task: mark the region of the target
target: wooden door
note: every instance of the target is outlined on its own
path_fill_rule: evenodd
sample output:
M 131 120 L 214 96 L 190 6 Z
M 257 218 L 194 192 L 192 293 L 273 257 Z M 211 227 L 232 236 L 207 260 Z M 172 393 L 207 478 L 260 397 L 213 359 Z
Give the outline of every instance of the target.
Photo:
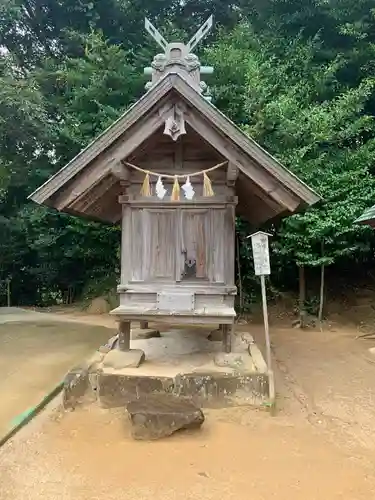
M 209 266 L 209 245 L 210 241 L 209 220 L 209 210 L 191 209 L 183 209 L 181 215 L 181 232 L 182 258 L 183 262 L 182 269 L 182 280 L 209 280 L 208 270 Z
M 131 242 L 131 265 L 132 281 L 140 281 L 171 280 L 175 281 L 176 277 L 176 211 L 167 209 L 132 209 Z
M 182 210 L 181 218 L 182 234 L 181 240 L 183 259 L 181 275 L 183 280 L 206 280 L 212 283 L 225 284 L 227 262 L 226 259 L 231 258 L 233 241 L 232 228 L 228 226 L 228 218 L 226 215 L 226 209 L 216 208 L 209 208 L 207 209 L 196 209 L 192 210 L 188 209 Z M 195 268 L 192 270 L 192 262 L 195 262 Z
M 176 270 L 176 231 L 177 227 L 176 220 L 176 211 L 163 209 L 159 210 L 154 210 L 148 210 L 148 226 L 146 230 L 145 238 L 150 241 L 146 244 L 150 245 L 151 257 L 149 263 L 148 278 L 153 279 L 175 280 Z
M 232 283 L 233 278 L 228 276 L 234 264 L 234 216 L 228 217 L 228 208 L 185 208 L 181 209 L 177 208 L 131 208 L 131 237 L 130 246 L 131 250 L 130 267 L 131 281 L 153 282 L 158 281 L 205 281 L 219 284 Z

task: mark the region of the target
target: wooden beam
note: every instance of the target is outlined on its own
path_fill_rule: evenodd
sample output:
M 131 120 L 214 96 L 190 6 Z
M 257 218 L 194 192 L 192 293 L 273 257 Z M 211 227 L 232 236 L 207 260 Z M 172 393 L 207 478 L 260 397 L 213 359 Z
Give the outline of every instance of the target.
M 174 162 L 173 160 L 174 165 L 173 165 L 175 170 L 180 172 L 183 168 L 183 143 L 181 139 L 182 139 L 181 137 L 179 141 L 175 143 L 174 156 Z
M 254 226 L 258 226 L 261 224 L 278 216 L 279 212 L 274 212 L 267 206 L 263 204 L 256 204 L 255 200 L 250 204 L 246 202 L 241 202 L 237 205 L 236 210 L 237 215 L 241 215 L 249 222 Z
M 164 124 L 164 113 L 167 112 L 168 107 L 163 107 L 163 114 L 158 110 L 146 121 L 140 123 L 120 141 L 116 144 L 113 144 L 109 150 L 98 157 L 98 159 L 90 166 L 80 173 L 77 177 L 53 202 L 53 206 L 59 210 L 63 210 L 75 200 L 80 197 L 88 190 L 94 186 L 115 169 L 117 169 L 120 162 L 130 154 L 151 135 Z
M 297 196 L 305 203 L 310 205 L 319 201 L 320 197 L 296 176 L 286 168 L 252 139 L 245 134 L 223 114 L 199 95 L 189 84 L 183 75 L 173 75 L 172 80 L 174 89 L 206 118 L 209 123 L 214 125 L 224 136 L 230 138 L 231 142 L 235 144 L 256 163 L 273 177 Z M 242 169 L 246 175 L 247 170 L 247 162 Z M 250 169 L 249 173 L 251 177 Z
M 232 349 L 232 333 L 233 325 L 229 324 L 221 324 L 220 327 L 223 336 L 222 345 L 222 351 L 226 353 L 230 353 Z
M 131 324 L 131 322 L 129 321 L 119 321 L 118 325 L 119 345 L 119 350 L 122 351 L 129 351 L 130 349 Z
M 121 181 L 129 181 L 130 177 L 130 171 L 128 167 L 121 162 L 115 162 L 111 168 L 111 172 L 114 177 Z
M 128 157 L 132 153 L 155 132 L 164 125 L 163 115 L 161 115 L 157 112 L 156 112 L 146 120 L 143 120 L 125 134 L 122 138 L 110 147 L 107 154 L 108 154 L 118 162 Z
M 100 203 L 100 199 L 105 195 L 106 195 L 113 185 L 117 183 L 118 179 L 111 175 L 105 178 L 92 189 L 83 196 L 71 203 L 70 207 L 76 211 L 81 212 L 87 212 L 94 203 Z
M 237 197 L 232 196 L 230 197 L 227 196 L 217 197 L 213 200 L 206 197 L 197 197 L 190 201 L 183 199 L 172 202 L 168 199 L 161 200 L 151 197 L 137 198 L 127 195 L 120 195 L 117 201 L 121 204 L 139 208 L 168 208 L 172 209 L 177 207 L 183 209 L 191 209 L 197 207 L 211 207 L 224 208 L 225 205 L 237 205 L 238 201 Z
M 229 160 L 227 168 L 227 185 L 230 187 L 234 187 L 235 184 L 238 177 L 239 170 L 237 166 L 231 162 Z
M 274 219 L 281 213 L 290 212 L 263 192 L 247 178 L 244 178 L 243 174 L 240 174 L 239 180 L 237 183 L 236 188 L 239 199 L 239 203 L 236 212 L 246 218 L 249 222 L 255 226 L 258 226 L 267 220 Z M 250 186 L 245 188 L 245 184 L 249 184 Z
M 99 198 L 97 202 L 92 204 L 85 214 L 114 223 L 114 222 L 118 222 L 121 217 L 122 209 L 118 202 L 118 197 L 121 192 L 121 185 L 117 182 L 110 187 L 105 194 L 103 194 L 101 198 Z
M 86 171 L 84 175 L 81 175 L 66 186 L 64 190 L 58 194 L 52 205 L 58 210 L 63 210 L 77 200 L 78 201 L 85 193 L 103 180 L 107 176 L 111 173 L 113 163 L 113 159 L 106 163 L 103 162 L 99 159 L 90 166 L 89 171 Z
M 242 173 L 239 176 L 239 181 L 236 186 L 236 190 L 239 197 L 240 197 L 247 202 L 252 198 L 248 194 L 251 190 L 252 195 L 263 202 L 264 206 L 265 205 L 273 211 L 278 212 L 283 209 L 278 202 L 271 197 L 265 192 L 263 191 L 253 182 Z
M 126 131 L 139 122 L 140 118 L 147 116 L 147 113 L 168 94 L 172 87 L 172 79 L 166 78 L 156 85 L 119 118 L 115 123 L 108 128 L 51 178 L 30 195 L 30 198 L 37 203 L 43 203 L 59 189 L 63 186 L 116 141 Z
M 274 178 L 273 176 L 260 166 L 256 165 L 249 157 L 238 148 L 234 148 L 229 139 L 222 135 L 212 127 L 212 124 L 208 123 L 192 110 L 184 116 L 190 126 L 225 157 L 237 167 L 266 193 L 281 205 L 293 213 L 297 209 L 300 203 L 300 199 L 294 195 Z

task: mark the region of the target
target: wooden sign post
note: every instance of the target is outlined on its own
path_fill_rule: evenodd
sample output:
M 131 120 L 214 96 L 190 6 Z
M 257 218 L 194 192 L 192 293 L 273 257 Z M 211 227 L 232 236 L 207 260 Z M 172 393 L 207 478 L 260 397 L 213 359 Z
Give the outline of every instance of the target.
M 271 275 L 269 253 L 269 247 L 268 238 L 272 235 L 261 231 L 259 231 L 249 236 L 251 238 L 253 255 L 255 275 L 260 276 L 263 312 L 266 346 L 266 359 L 268 368 L 271 372 L 271 348 L 269 332 L 268 314 L 265 281 L 265 275 Z

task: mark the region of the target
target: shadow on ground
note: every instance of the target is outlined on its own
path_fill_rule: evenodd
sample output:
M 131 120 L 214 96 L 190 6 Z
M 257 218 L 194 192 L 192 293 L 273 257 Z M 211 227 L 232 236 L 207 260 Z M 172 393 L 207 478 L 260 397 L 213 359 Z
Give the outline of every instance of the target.
M 40 313 L 24 312 L 14 309 L 13 312 L 0 311 L 0 423 L 0 437 L 8 431 L 17 415 L 38 404 L 64 377 L 67 371 L 75 365 L 81 362 L 113 335 L 112 331 L 106 327 L 54 320 Z M 11 321 L 10 315 L 14 315 L 15 321 Z

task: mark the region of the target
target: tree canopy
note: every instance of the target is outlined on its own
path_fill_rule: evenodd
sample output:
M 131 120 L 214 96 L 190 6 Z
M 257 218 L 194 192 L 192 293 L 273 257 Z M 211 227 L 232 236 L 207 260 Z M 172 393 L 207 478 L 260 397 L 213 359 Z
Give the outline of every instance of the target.
M 375 203 L 375 77 L 375 5 L 373 0 L 308 0 L 304 2 L 277 0 L 226 2 L 216 0 L 154 1 L 100 0 L 96 1 L 4 0 L 0 7 L 0 232 L 0 301 L 5 302 L 6 290 L 1 284 L 11 277 L 13 301 L 26 304 L 45 304 L 78 298 L 95 282 L 113 288 L 118 270 L 119 228 L 81 220 L 37 206 L 27 201 L 28 194 L 68 161 L 130 106 L 144 91 L 143 67 L 149 64 L 157 49 L 143 30 L 143 19 L 147 15 L 168 38 L 188 37 L 212 12 L 215 16 L 215 29 L 200 53 L 202 61 L 216 67 L 210 82 L 215 105 L 321 195 L 322 202 L 305 212 L 274 223 L 268 229 L 274 234 L 273 249 L 274 284 L 294 287 L 296 265 L 315 269 L 322 265 L 329 266 L 339 274 L 344 269 L 373 265 L 374 234 L 370 228 L 352 223 L 368 207 Z M 250 250 L 245 242 L 241 244 L 241 253 L 247 287 L 252 276 Z M 238 220 L 239 234 L 252 230 Z

